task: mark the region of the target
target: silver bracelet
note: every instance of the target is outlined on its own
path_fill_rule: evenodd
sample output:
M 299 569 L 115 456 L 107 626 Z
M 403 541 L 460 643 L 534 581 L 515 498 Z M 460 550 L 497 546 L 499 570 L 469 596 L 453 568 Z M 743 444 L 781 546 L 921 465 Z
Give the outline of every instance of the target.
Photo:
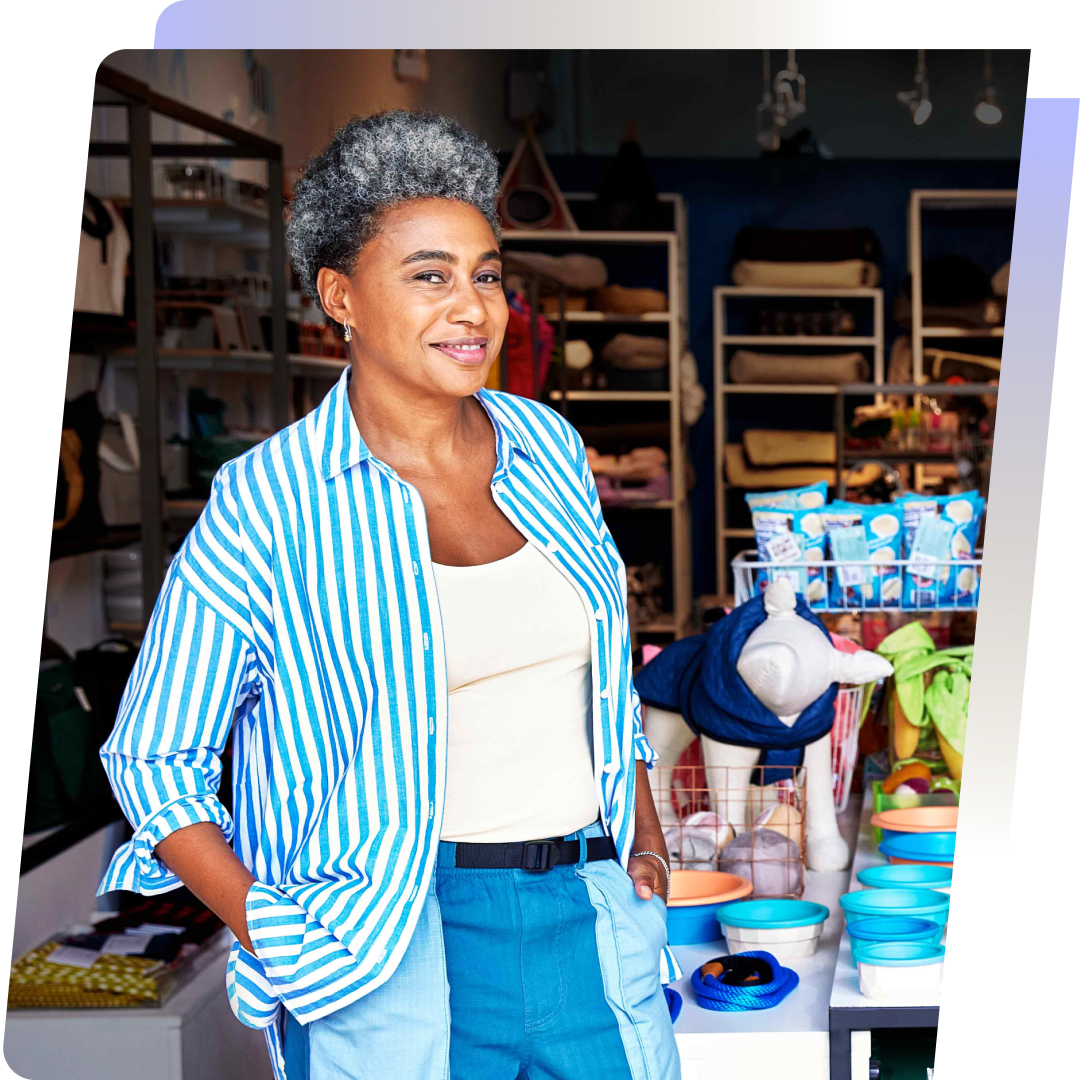
M 665 881 L 666 887 L 665 904 L 670 897 L 670 890 L 671 882 L 670 869 L 667 860 L 658 853 L 650 850 L 632 852 L 631 857 L 647 856 L 651 856 L 655 858 L 663 865 L 665 872 Z

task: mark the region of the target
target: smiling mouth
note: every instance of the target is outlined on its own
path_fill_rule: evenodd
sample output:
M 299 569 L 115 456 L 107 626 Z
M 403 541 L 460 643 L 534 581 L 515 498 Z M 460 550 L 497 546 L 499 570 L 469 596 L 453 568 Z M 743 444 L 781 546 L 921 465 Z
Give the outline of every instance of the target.
M 486 360 L 488 343 L 487 339 L 473 338 L 447 342 L 434 343 L 432 347 L 462 364 L 480 364 Z

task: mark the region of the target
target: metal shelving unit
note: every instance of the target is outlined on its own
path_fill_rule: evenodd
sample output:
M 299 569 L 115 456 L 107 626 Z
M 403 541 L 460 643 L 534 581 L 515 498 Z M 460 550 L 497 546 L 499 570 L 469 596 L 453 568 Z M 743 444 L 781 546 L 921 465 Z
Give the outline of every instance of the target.
M 557 327 L 560 342 L 565 342 L 568 327 L 576 324 L 611 325 L 614 330 L 641 324 L 668 328 L 669 389 L 665 391 L 628 391 L 555 389 L 547 397 L 573 423 L 573 403 L 603 403 L 609 405 L 617 423 L 619 405 L 649 402 L 667 404 L 670 436 L 669 462 L 672 490 L 672 499 L 619 505 L 618 509 L 663 511 L 671 514 L 672 552 L 672 592 L 674 609 L 648 623 L 633 627 L 634 632 L 680 637 L 688 633 L 692 610 L 689 502 L 686 487 L 687 438 L 682 421 L 679 368 L 688 335 L 687 294 L 686 211 L 684 200 L 677 194 L 661 194 L 658 198 L 672 206 L 675 229 L 665 232 L 587 230 L 583 231 L 506 230 L 503 237 L 506 249 L 532 244 L 554 244 L 571 251 L 585 251 L 607 257 L 629 247 L 651 246 L 666 249 L 666 270 L 669 311 L 634 316 L 590 311 L 566 312 L 548 317 Z M 595 197 L 569 192 L 565 196 L 570 204 Z M 536 309 L 535 292 L 529 303 Z
M 718 286 L 714 290 L 714 368 L 715 468 L 717 542 L 717 594 L 728 595 L 727 584 L 730 571 L 728 541 L 741 541 L 753 537 L 753 529 L 728 527 L 727 502 L 729 486 L 726 480 L 724 459 L 727 425 L 727 397 L 736 395 L 834 396 L 838 410 L 842 409 L 843 391 L 840 386 L 827 384 L 733 384 L 726 380 L 728 349 L 736 347 L 828 348 L 850 350 L 872 350 L 873 383 L 869 393 L 879 395 L 884 381 L 884 297 L 881 288 L 834 288 L 804 289 L 769 287 Z M 852 300 L 871 305 L 873 329 L 872 335 L 797 335 L 729 334 L 728 302 L 734 300 L 779 298 Z M 842 457 L 839 444 L 837 450 L 837 476 L 839 480 Z
M 916 189 L 911 192 L 908 211 L 908 246 L 909 268 L 912 279 L 912 324 L 911 329 L 913 382 L 920 383 L 923 378 L 924 342 L 928 339 L 999 339 L 1003 337 L 1004 327 L 972 328 L 951 326 L 924 326 L 923 319 L 922 275 L 923 251 L 923 211 L 927 209 L 944 209 L 953 210 L 1015 207 L 1017 190 L 950 190 Z
M 154 91 L 148 85 L 103 65 L 96 73 L 94 105 L 125 109 L 128 121 L 127 142 L 90 142 L 89 157 L 126 158 L 130 161 L 131 256 L 135 302 L 135 346 L 129 361 L 136 372 L 140 462 L 140 535 L 143 551 L 142 578 L 144 611 L 153 609 L 164 575 L 164 516 L 160 437 L 159 374 L 162 368 L 200 365 L 267 374 L 271 381 L 271 401 L 275 425 L 282 428 L 288 421 L 290 359 L 286 351 L 284 201 L 282 146 Z M 154 230 L 172 230 L 212 242 L 248 245 L 256 229 L 270 254 L 272 350 L 268 353 L 193 353 L 159 349 L 156 335 Z M 266 161 L 268 169 L 268 196 L 266 209 L 211 200 L 155 199 L 152 161 L 159 159 L 241 159 Z M 154 143 L 151 139 L 151 114 L 169 117 L 215 138 L 213 142 Z

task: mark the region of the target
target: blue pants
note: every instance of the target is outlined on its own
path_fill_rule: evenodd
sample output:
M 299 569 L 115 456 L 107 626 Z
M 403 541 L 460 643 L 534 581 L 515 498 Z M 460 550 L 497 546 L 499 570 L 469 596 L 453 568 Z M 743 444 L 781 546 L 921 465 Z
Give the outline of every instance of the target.
M 678 1053 L 659 976 L 661 951 L 666 941 L 666 913 L 661 899 L 640 900 L 627 873 L 613 859 L 584 863 L 584 842 L 580 863 L 540 872 L 456 868 L 454 843 L 440 843 L 437 869 L 413 936 L 400 966 L 385 984 L 349 1006 L 303 1027 L 286 1012 L 283 1052 L 288 1080 L 567 1080 L 679 1080 Z M 579 839 L 603 833 L 599 823 L 576 834 Z

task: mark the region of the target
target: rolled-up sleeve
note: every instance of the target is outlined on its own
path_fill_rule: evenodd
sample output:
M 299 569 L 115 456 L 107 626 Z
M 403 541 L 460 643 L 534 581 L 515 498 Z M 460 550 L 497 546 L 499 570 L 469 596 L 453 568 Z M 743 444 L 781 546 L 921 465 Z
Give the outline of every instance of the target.
M 626 611 L 627 583 L 625 567 L 603 515 L 595 480 L 580 436 L 574 430 L 573 434 L 577 452 L 577 463 L 588 500 L 590 510 L 603 542 L 616 556 L 623 608 L 622 622 L 625 654 L 630 656 L 629 621 Z M 644 735 L 641 714 L 640 700 L 631 678 L 630 683 L 630 693 L 633 715 L 633 742 L 635 759 L 644 761 L 648 768 L 652 768 L 658 759 L 656 752 Z
M 254 690 L 255 674 L 252 651 L 243 636 L 200 598 L 174 567 L 162 589 L 120 707 L 115 727 L 99 753 L 116 797 L 134 830 L 134 838 L 116 851 L 98 893 L 122 889 L 149 895 L 176 888 L 182 883 L 154 856 L 154 848 L 173 831 L 200 822 L 215 822 L 231 840 L 233 824 L 217 796 L 222 772 L 220 762 L 236 707 Z

